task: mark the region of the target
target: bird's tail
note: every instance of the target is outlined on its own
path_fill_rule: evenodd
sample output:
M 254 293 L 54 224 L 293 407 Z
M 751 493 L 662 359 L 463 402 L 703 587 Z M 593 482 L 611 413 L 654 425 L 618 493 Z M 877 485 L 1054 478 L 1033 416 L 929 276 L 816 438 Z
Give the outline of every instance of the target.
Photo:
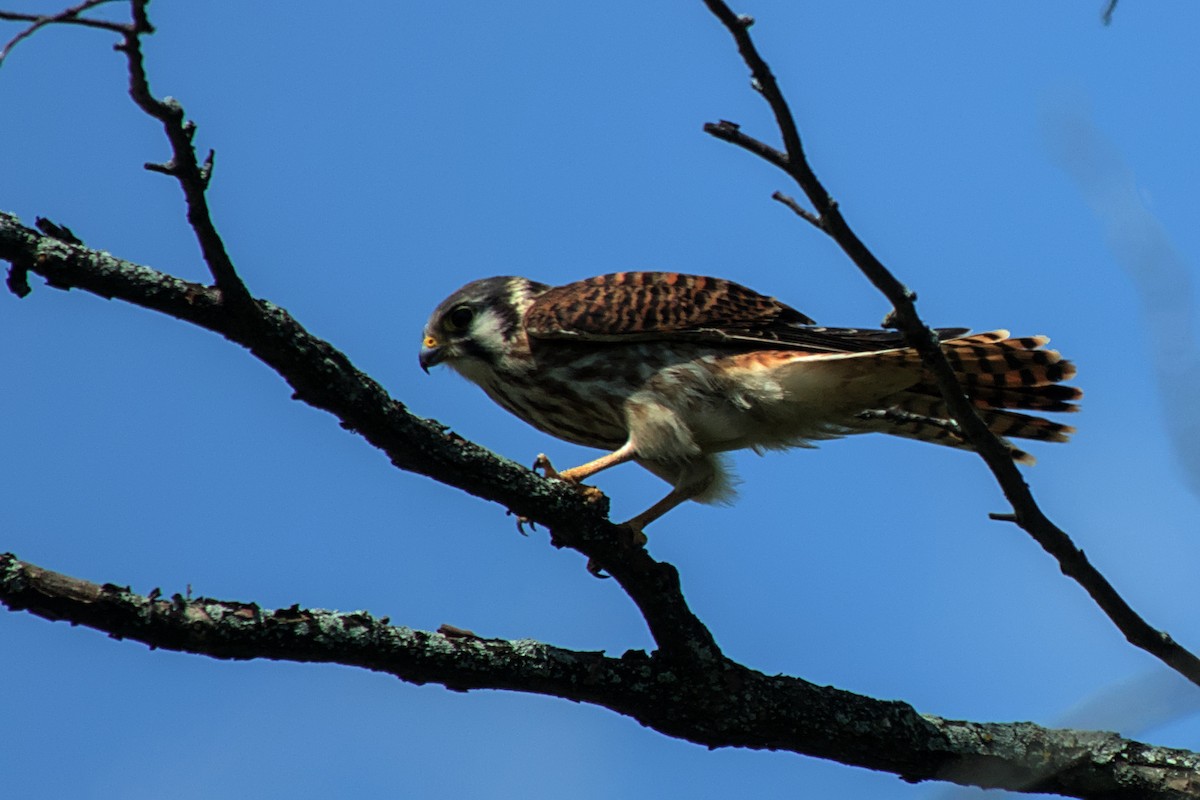
M 984 423 L 1009 449 L 1010 456 L 1019 463 L 1033 464 L 1034 457 L 1005 440 L 1009 437 L 1064 443 L 1074 431 L 1074 427 L 1019 411 L 1078 412 L 1077 400 L 1083 395 L 1080 389 L 1060 383 L 1076 375 L 1076 367 L 1054 350 L 1042 349 L 1050 341 L 1046 336 L 1010 337 L 1009 331 L 999 330 L 943 340 L 942 350 Z M 950 446 L 970 449 L 951 416 L 931 375 L 921 366 L 921 381 L 888 397 L 886 407 L 865 411 L 858 417 L 865 428 Z M 874 354 L 919 362 L 919 356 L 911 348 Z

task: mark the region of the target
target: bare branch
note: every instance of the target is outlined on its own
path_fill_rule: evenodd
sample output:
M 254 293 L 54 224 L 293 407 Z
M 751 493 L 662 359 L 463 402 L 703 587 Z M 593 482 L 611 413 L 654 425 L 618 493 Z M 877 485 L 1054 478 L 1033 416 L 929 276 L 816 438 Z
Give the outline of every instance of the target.
M 711 634 L 687 607 L 674 566 L 653 559 L 642 549 L 625 546 L 621 530 L 606 519 L 608 501 L 592 502 L 564 483 L 546 479 L 451 432 L 436 422 L 414 416 L 331 344 L 314 337 L 283 309 L 263 301 L 254 301 L 255 325 L 245 325 L 246 314 L 231 308 L 222 291 L 189 282 L 23 227 L 15 217 L 0 212 L 0 258 L 41 275 L 58 288 L 80 288 L 106 298 L 120 299 L 198 325 L 243 346 L 278 373 L 294 388 L 295 398 L 335 415 L 343 425 L 386 453 L 396 467 L 424 475 L 502 505 L 517 515 L 549 527 L 553 544 L 578 550 L 613 577 L 637 604 L 658 646 L 672 657 L 712 660 L 721 654 Z
M 757 154 L 787 172 L 807 195 L 821 229 L 830 236 L 894 306 L 894 321 L 931 372 L 961 433 L 987 464 L 1012 507 L 1018 524 L 1057 560 L 1063 572 L 1079 583 L 1131 643 L 1151 654 L 1200 686 L 1200 659 L 1148 623 L 1135 612 L 1069 537 L 1045 516 L 1001 441 L 988 429 L 965 394 L 941 350 L 937 337 L 916 313 L 915 295 L 894 277 L 855 234 L 807 162 L 793 116 L 774 77 L 752 41 L 745 19 L 734 14 L 723 0 L 703 0 L 709 9 L 727 27 L 752 75 L 755 87 L 763 94 L 774 114 L 786 148 L 783 155 L 741 132 L 735 124 L 724 122 L 705 126 L 706 132 Z
M 823 225 L 821 219 L 810 211 L 802 207 L 794 198 L 779 191 L 772 193 L 772 198 L 792 210 L 795 214 L 819 229 L 823 230 Z
M 1116 8 L 1118 4 L 1118 0 L 1108 0 L 1105 8 L 1102 14 L 1102 23 L 1106 26 L 1111 25 Z
M 254 324 L 251 296 L 237 272 L 212 219 L 205 194 L 212 174 L 214 155 L 211 151 L 202 163 L 198 160 L 194 146 L 195 123 L 186 119 L 184 110 L 179 102 L 169 97 L 159 100 L 151 92 L 141 47 L 141 37 L 155 32 L 147 13 L 148 0 L 130 0 L 131 20 L 128 24 L 80 17 L 81 13 L 115 0 L 87 0 L 81 4 L 54 15 L 41 16 L 0 11 L 0 19 L 33 22 L 0 50 L 0 63 L 15 44 L 50 24 L 76 24 L 115 32 L 121 35 L 121 41 L 113 47 L 126 55 L 129 77 L 129 94 L 141 110 L 161 123 L 171 146 L 172 156 L 166 163 L 146 163 L 145 169 L 175 177 L 184 193 L 187 219 L 195 234 L 204 260 L 217 286 L 232 305 L 246 313 L 245 323 Z
M 729 121 L 723 120 L 717 123 L 706 123 L 703 127 L 704 131 L 715 137 L 734 144 L 768 161 L 786 172 L 791 168 L 787 154 L 771 146 L 742 132 L 739 125 Z
M 203 258 L 213 277 L 215 284 L 234 307 L 250 313 L 252 298 L 237 272 L 211 217 L 205 193 L 211 176 L 213 156 L 211 152 L 203 165 L 198 161 L 193 143 L 195 124 L 186 120 L 183 106 L 173 98 L 156 99 L 151 91 L 141 48 L 141 36 L 153 32 L 146 10 L 149 0 L 131 0 L 133 23 L 124 33 L 123 41 L 114 47 L 127 56 L 130 84 L 129 93 L 136 104 L 147 114 L 161 122 L 171 146 L 172 156 L 166 164 L 146 164 L 147 169 L 175 177 L 184 192 L 188 221 L 196 235 Z
M 1048 729 L 1027 723 L 971 723 L 921 715 L 904 703 L 877 700 L 783 676 L 768 676 L 724 659 L 686 662 L 635 651 L 614 659 L 599 652 L 573 651 L 534 641 L 486 638 L 448 626 L 436 633 L 395 626 L 364 612 L 344 613 L 298 607 L 269 610 L 252 603 L 134 593 L 127 587 L 89 582 L 23 562 L 11 554 L 0 554 L 0 601 L 11 609 L 91 627 L 119 639 L 130 639 L 158 648 L 228 659 L 266 658 L 299 662 L 335 663 L 390 674 L 413 684 L 438 683 L 455 690 L 500 689 L 549 695 L 609 708 L 661 733 L 712 747 L 786 750 L 894 773 L 909 781 L 946 780 L 966 785 L 1078 796 L 1148 800 L 1200 797 L 1200 754 L 1143 745 L 1112 734 Z
M 109 21 L 83 17 L 79 15 L 100 6 L 117 0 L 86 0 L 78 5 L 52 15 L 38 15 L 5 11 L 0 11 L 0 20 L 11 21 L 25 21 L 33 23 L 15 35 L 0 50 L 0 67 L 17 44 L 31 36 L 43 27 L 53 24 L 70 24 L 124 33 L 129 26 Z

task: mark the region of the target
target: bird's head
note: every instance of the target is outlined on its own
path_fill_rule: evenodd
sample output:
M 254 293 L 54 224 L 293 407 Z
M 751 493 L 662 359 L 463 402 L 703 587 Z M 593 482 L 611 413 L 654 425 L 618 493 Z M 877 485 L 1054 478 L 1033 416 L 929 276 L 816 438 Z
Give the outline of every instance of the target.
M 549 287 L 524 278 L 503 276 L 478 280 L 465 285 L 445 299 L 432 313 L 424 329 L 419 361 L 423 371 L 441 363 L 446 363 L 472 380 L 478 380 L 478 370 L 496 368 L 518 346 L 525 342 L 522 320 L 530 302 Z

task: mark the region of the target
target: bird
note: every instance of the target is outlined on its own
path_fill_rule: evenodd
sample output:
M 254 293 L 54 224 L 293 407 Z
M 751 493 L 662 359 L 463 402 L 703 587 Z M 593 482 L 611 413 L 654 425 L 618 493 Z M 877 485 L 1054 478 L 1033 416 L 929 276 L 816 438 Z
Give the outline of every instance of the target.
M 471 281 L 438 304 L 424 328 L 418 363 L 425 372 L 442 363 L 477 385 L 497 404 L 536 428 L 562 440 L 607 451 L 603 456 L 559 473 L 543 454 L 534 465 L 546 475 L 579 485 L 603 470 L 634 461 L 672 486 L 666 496 L 622 524 L 645 542 L 643 528 L 686 501 L 729 502 L 735 482 L 724 454 L 744 448 L 759 452 L 799 447 L 854 434 L 879 432 L 961 449 L 973 449 L 952 418 L 930 372 L 898 330 L 827 327 L 778 300 L 726 279 L 672 272 L 632 271 L 602 275 L 556 286 L 510 275 Z M 1075 376 L 1076 366 L 1046 346 L 1047 336 L 1012 337 L 1006 329 L 971 334 L 968 328 L 937 328 L 939 344 L 969 400 L 1015 462 L 1032 465 L 1034 458 L 1006 437 L 1063 443 L 1076 429 L 1026 412 L 1074 412 L 1082 392 L 1061 382 Z

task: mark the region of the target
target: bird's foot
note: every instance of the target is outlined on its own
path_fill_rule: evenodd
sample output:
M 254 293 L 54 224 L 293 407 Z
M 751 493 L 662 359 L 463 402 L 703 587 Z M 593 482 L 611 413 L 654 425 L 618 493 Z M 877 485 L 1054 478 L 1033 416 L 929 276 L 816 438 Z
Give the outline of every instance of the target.
M 579 483 L 580 479 L 572 474 L 575 470 L 567 470 L 561 473 L 556 470 L 549 459 L 544 453 L 539 453 L 530 469 L 546 478 L 560 480 L 569 484 L 574 488 L 589 502 L 599 502 L 603 497 L 603 493 L 596 487 Z

